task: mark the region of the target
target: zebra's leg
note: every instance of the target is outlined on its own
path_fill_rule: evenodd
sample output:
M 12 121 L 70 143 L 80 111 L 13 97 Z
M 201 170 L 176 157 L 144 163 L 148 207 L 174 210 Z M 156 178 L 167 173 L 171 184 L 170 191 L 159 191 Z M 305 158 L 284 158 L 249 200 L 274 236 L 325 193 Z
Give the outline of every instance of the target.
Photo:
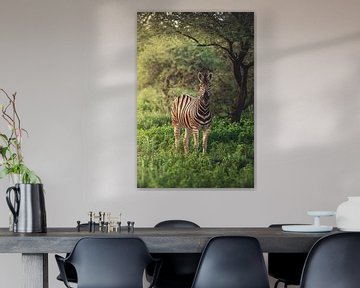
M 203 141 L 202 146 L 203 150 L 203 154 L 205 154 L 207 150 L 207 146 L 208 138 L 210 132 L 210 128 L 209 128 L 205 129 L 205 130 L 203 134 Z
M 186 128 L 184 137 L 183 141 L 185 154 L 188 154 L 189 150 L 189 140 L 191 132 L 191 129 L 187 128 Z
M 180 135 L 180 127 L 178 126 L 174 126 L 174 130 L 175 144 L 175 148 L 177 152 L 178 150 Z
M 193 128 L 193 133 L 194 145 L 194 149 L 196 153 L 198 151 L 199 143 L 199 129 L 197 128 Z

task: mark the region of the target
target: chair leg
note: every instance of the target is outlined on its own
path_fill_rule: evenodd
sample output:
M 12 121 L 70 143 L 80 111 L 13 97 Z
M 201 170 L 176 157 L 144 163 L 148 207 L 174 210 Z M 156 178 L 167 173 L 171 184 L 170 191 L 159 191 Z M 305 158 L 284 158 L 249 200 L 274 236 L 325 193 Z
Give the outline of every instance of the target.
M 280 280 L 277 280 L 274 285 L 274 288 L 277 288 L 279 284 L 280 283 L 284 283 L 284 288 L 287 288 L 288 287 L 287 283 Z

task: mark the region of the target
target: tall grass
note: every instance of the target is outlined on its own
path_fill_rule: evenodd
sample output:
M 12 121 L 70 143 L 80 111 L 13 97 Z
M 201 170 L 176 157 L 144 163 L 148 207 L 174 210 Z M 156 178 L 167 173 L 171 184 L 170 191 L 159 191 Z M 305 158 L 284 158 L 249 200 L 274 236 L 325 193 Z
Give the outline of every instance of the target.
M 137 184 L 139 188 L 249 188 L 254 187 L 254 131 L 253 112 L 244 113 L 241 123 L 232 123 L 226 119 L 214 118 L 211 132 L 209 138 L 207 154 L 203 155 L 199 147 L 199 151 L 194 151 L 192 138 L 190 142 L 190 151 L 188 155 L 184 154 L 181 141 L 180 149 L 176 152 L 174 146 L 174 139 L 170 116 L 164 113 L 143 110 L 138 112 L 138 126 L 137 143 L 138 147 L 137 158 Z

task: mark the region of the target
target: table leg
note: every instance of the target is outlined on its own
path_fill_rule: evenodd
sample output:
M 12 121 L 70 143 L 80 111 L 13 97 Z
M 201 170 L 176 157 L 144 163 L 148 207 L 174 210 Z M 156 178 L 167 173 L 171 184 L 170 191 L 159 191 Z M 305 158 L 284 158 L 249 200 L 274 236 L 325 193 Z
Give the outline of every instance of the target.
M 48 254 L 38 254 L 22 253 L 22 262 L 23 284 L 23 288 L 48 288 Z

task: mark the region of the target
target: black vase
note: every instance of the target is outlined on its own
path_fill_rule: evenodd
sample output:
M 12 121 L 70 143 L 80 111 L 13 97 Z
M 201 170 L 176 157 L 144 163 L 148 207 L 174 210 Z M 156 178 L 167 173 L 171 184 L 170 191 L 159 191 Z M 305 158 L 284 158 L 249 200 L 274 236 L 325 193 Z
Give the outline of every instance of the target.
M 43 233 L 47 232 L 46 215 L 45 203 L 43 185 L 41 184 L 15 184 L 15 186 L 9 187 L 6 192 L 6 200 L 9 207 L 12 213 L 14 218 L 13 225 L 13 232 L 30 233 Z M 11 195 L 13 191 L 13 198 Z

